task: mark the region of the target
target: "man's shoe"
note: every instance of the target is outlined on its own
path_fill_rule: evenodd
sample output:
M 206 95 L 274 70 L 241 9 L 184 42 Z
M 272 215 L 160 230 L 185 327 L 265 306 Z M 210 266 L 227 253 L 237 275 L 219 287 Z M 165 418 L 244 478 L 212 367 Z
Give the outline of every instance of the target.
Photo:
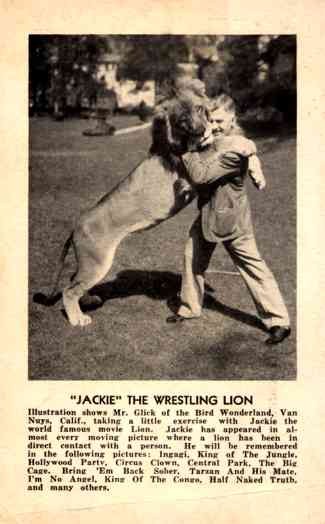
M 177 314 L 170 315 L 172 316 L 167 317 L 166 322 L 169 323 L 180 323 L 188 319 Z
M 201 317 L 198 316 L 194 317 L 184 317 L 178 314 L 174 314 L 168 317 L 167 316 L 166 322 L 169 323 L 180 323 L 186 321 L 191 321 L 196 320 Z
M 278 344 L 282 342 L 285 339 L 290 336 L 291 332 L 291 331 L 290 327 L 276 326 L 272 326 L 269 331 L 270 335 L 268 339 L 266 340 L 266 344 L 271 345 Z

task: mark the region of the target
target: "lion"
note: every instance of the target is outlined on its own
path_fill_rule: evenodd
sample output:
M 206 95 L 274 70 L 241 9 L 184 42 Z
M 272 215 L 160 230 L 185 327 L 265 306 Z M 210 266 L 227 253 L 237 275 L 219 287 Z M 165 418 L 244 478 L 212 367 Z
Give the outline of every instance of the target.
M 91 317 L 81 311 L 79 301 L 83 297 L 109 273 L 117 247 L 129 233 L 153 227 L 173 216 L 190 203 L 195 196 L 195 191 L 188 179 L 182 163 L 179 159 L 181 154 L 193 149 L 206 139 L 209 129 L 206 99 L 204 94 L 189 88 L 176 91 L 173 97 L 161 102 L 156 111 L 152 125 L 152 144 L 148 155 L 132 172 L 107 194 L 98 201 L 96 205 L 82 214 L 73 231 L 65 243 L 60 260 L 60 265 L 52 293 L 47 297 L 41 294 L 35 295 L 34 300 L 49 305 L 58 292 L 58 285 L 64 266 L 64 260 L 71 246 L 73 246 L 77 265 L 77 269 L 68 286 L 63 289 L 62 294 L 64 308 L 71 326 L 85 326 L 91 323 Z

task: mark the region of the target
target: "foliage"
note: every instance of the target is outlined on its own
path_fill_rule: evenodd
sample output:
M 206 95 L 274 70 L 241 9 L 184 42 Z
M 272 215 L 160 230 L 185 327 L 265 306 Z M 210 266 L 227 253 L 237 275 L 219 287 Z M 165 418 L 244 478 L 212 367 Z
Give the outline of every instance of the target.
M 296 57 L 296 35 L 281 35 L 271 40 L 266 50 L 262 53 L 261 57 L 263 60 L 273 66 L 278 57 L 281 53 L 287 54 L 291 54 Z
M 63 105 L 68 89 L 73 90 L 79 104 L 83 96 L 92 99 L 96 96 L 97 88 L 97 82 L 94 75 L 97 64 L 97 59 L 100 53 L 106 50 L 107 44 L 105 37 L 93 35 L 31 35 L 29 41 L 29 75 L 30 97 L 35 100 L 36 105 L 46 106 L 51 105 L 56 101 Z
M 246 110 L 250 104 L 255 102 L 251 99 L 254 85 L 258 69 L 259 54 L 258 47 L 258 35 L 240 37 L 236 36 L 227 36 L 221 46 L 219 50 L 224 66 L 224 78 L 227 85 L 221 87 L 233 96 L 241 110 Z
M 199 74 L 205 83 L 208 96 L 215 96 L 222 92 L 230 94 L 235 100 L 240 113 L 245 113 L 254 109 L 261 109 L 260 114 L 273 114 L 270 107 L 281 113 L 286 120 L 294 121 L 296 116 L 296 40 L 294 35 L 284 35 L 271 37 L 262 50 L 259 45 L 259 35 L 251 35 L 249 36 L 226 36 L 218 46 L 218 54 L 219 60 L 215 62 L 201 62 Z M 267 72 L 263 82 L 259 78 L 259 73 L 262 65 Z
M 263 105 L 269 105 L 274 107 L 278 110 L 282 112 L 286 120 L 294 123 L 296 119 L 297 87 L 296 72 L 296 39 L 295 35 L 282 35 L 272 40 L 262 57 L 265 62 L 269 64 L 271 73 L 269 80 L 262 95 L 262 101 Z M 281 66 L 281 61 L 291 60 L 292 68 Z
M 104 87 L 97 79 L 98 58 L 105 51 L 121 56 L 118 68 L 118 77 L 134 80 L 140 85 L 147 80 L 155 80 L 157 96 L 166 96 L 173 90 L 180 72 L 179 63 L 197 63 L 199 78 L 205 82 L 207 95 L 211 97 L 226 92 L 234 98 L 241 113 L 256 108 L 273 107 L 282 113 L 286 119 L 294 120 L 296 115 L 296 39 L 294 35 L 283 35 L 266 38 L 261 49 L 260 35 L 233 36 L 199 35 L 112 35 L 108 36 L 84 35 L 31 35 L 29 43 L 30 58 L 29 69 L 30 97 L 34 108 L 63 107 L 65 103 L 76 108 L 83 106 L 85 98 L 92 108 Z M 265 79 L 261 82 L 259 76 L 261 65 L 268 69 Z M 282 65 L 286 63 L 290 65 L 286 68 Z
M 206 89 L 206 94 L 210 97 L 215 97 L 224 92 L 228 93 L 230 91 L 229 86 L 228 78 L 225 72 L 222 64 L 215 62 L 201 61 L 199 69 L 199 78 L 205 83 Z
M 134 35 L 128 37 L 128 52 L 125 53 L 119 68 L 119 77 L 143 82 L 147 80 L 154 80 L 161 84 L 167 79 L 171 81 L 174 79 L 177 73 L 177 64 L 188 59 L 188 48 L 185 36 L 175 35 Z

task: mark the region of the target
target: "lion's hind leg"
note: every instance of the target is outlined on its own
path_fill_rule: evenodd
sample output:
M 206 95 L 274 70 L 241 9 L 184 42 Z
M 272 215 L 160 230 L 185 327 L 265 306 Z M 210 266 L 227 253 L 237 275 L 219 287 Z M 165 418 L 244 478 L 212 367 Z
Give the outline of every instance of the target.
M 91 323 L 91 317 L 83 313 L 80 308 L 79 301 L 84 294 L 88 290 L 84 288 L 84 287 L 82 282 L 75 282 L 63 290 L 63 302 L 66 313 L 69 321 L 72 326 L 85 326 Z
M 89 259 L 86 267 L 80 264 L 80 268 L 71 283 L 63 291 L 63 304 L 70 324 L 74 326 L 85 326 L 91 323 L 91 317 L 81 311 L 79 301 L 82 299 L 88 302 L 89 298 L 88 291 L 101 281 L 110 270 L 114 254 L 115 249 L 110 249 L 110 260 L 104 260 L 100 263 L 94 261 L 89 267 Z M 93 304 L 95 300 L 99 304 L 100 300 L 99 296 L 90 300 Z

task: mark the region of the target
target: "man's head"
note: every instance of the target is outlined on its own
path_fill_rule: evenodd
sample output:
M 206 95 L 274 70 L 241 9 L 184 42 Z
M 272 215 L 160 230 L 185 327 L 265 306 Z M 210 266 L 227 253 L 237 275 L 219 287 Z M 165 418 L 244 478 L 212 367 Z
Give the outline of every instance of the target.
M 214 138 L 221 136 L 232 134 L 233 130 L 237 125 L 236 121 L 236 117 L 235 104 L 232 98 L 227 95 L 223 94 L 210 100 L 209 107 L 209 114 L 210 112 L 209 120 Z

